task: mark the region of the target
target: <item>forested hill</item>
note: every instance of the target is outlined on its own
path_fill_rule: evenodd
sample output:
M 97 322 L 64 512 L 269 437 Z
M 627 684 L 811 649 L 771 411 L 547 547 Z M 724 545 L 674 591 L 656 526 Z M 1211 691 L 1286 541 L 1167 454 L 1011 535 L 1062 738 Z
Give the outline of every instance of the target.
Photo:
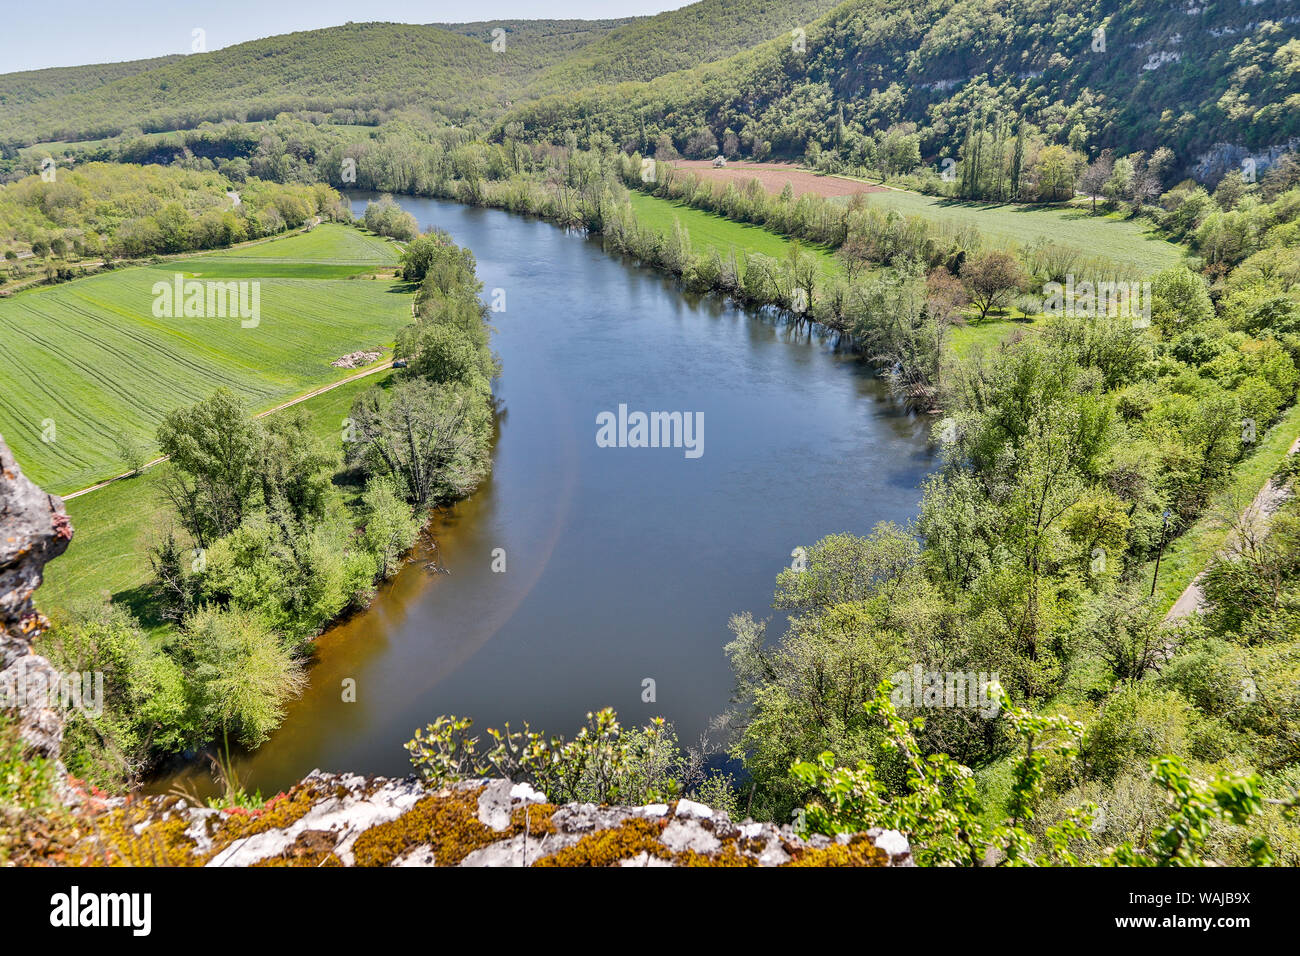
M 136 127 L 145 132 L 192 128 L 205 121 L 268 119 L 283 111 L 370 111 L 415 106 L 457 121 L 480 115 L 490 122 L 514 103 L 551 92 L 626 80 L 645 80 L 751 48 L 831 10 L 836 0 L 704 0 L 689 6 L 650 17 L 592 21 L 539 20 L 420 25 L 359 23 L 256 40 L 207 53 L 106 67 L 87 67 L 0 76 L 0 144 L 11 149 L 36 143 L 105 138 Z
M 364 23 L 288 34 L 191 55 L 99 87 L 0 111 L 0 130 L 7 145 L 111 136 L 133 126 L 150 131 L 190 128 L 204 121 L 266 119 L 284 110 L 383 109 L 419 100 L 451 113 L 477 102 L 496 101 L 505 66 L 486 44 L 436 27 Z
M 1291 0 L 958 0 L 848 0 L 809 27 L 802 45 L 784 36 L 729 58 L 643 83 L 591 89 L 518 106 L 508 118 L 545 139 L 570 128 L 607 130 L 618 141 L 665 129 L 680 145 L 699 127 L 735 131 L 747 146 L 767 142 L 773 155 L 800 156 L 814 140 L 825 148 L 852 131 L 867 133 L 910 121 L 922 131 L 922 153 L 929 159 L 956 149 L 972 116 L 1024 119 L 1051 137 L 1078 147 L 1112 146 L 1123 151 L 1169 146 L 1185 163 L 1220 141 L 1258 150 L 1300 135 L 1297 107 L 1300 103 L 1300 11 Z
M 97 88 L 120 79 L 153 69 L 182 58 L 178 54 L 157 58 L 69 67 L 63 67 L 19 72 L 0 75 L 0 117 L 23 106 L 43 100 Z
M 360 24 L 289 34 L 184 57 L 0 76 L 0 148 L 111 136 L 137 128 L 146 132 L 192 128 L 205 121 L 267 119 L 282 111 L 317 110 L 340 122 L 373 122 L 360 114 L 411 107 L 459 124 L 521 124 L 528 137 L 559 141 L 568 130 L 608 132 L 616 142 L 646 150 L 665 132 L 680 149 L 706 127 L 719 142 L 730 129 L 746 154 L 798 158 L 811 146 L 839 150 L 851 166 L 851 140 L 912 124 L 927 162 L 954 155 L 974 120 L 1029 127 L 1046 139 L 1083 150 L 1172 148 L 1185 168 L 1217 142 L 1259 152 L 1300 137 L 1300 7 L 1292 0 L 847 0 L 704 0 L 657 16 L 615 20 L 500 21 L 438 25 Z
M 668 73 L 692 68 L 702 63 L 719 60 L 775 38 L 790 36 L 791 31 L 812 21 L 834 8 L 839 0 L 704 0 L 682 8 L 632 21 L 610 32 L 579 52 L 553 65 L 533 85 L 533 93 L 587 88 L 594 85 L 649 80 Z

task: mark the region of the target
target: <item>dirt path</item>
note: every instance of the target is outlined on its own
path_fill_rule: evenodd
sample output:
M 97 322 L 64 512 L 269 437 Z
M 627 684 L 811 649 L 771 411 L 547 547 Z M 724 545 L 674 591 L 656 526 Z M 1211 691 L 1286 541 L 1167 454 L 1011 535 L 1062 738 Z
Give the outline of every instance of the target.
M 368 369 L 318 388 L 256 414 L 253 418 L 261 418 L 300 403 L 341 386 L 377 373 L 388 370 L 392 367 L 391 362 L 385 362 L 384 364 Z M 62 497 L 64 501 L 70 500 L 102 488 L 115 482 L 132 476 L 133 472 L 124 473 Z M 167 460 L 169 456 L 162 456 L 145 464 L 140 471 L 143 471 Z
M 1262 533 L 1267 527 L 1271 519 L 1289 496 L 1286 486 L 1269 478 L 1249 506 L 1243 511 L 1240 520 L 1241 524 Z M 1177 599 L 1164 618 L 1165 623 L 1173 623 L 1182 620 L 1199 611 L 1204 603 L 1204 595 L 1200 583 L 1204 575 L 1203 571 L 1198 574 Z M 1234 532 L 1225 540 L 1223 551 L 1230 556 L 1236 555 L 1240 549 L 1240 542 Z M 1287 452 L 1288 456 L 1295 455 L 1300 448 L 1300 438 L 1297 438 Z

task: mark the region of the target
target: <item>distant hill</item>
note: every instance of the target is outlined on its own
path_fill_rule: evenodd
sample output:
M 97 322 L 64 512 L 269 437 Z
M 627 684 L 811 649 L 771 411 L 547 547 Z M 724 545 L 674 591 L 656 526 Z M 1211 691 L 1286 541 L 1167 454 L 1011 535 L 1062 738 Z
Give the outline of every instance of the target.
M 1280 144 L 1300 135 L 1300 13 L 1289 0 L 1181 0 L 848 0 L 809 27 L 802 52 L 785 36 L 722 60 L 636 84 L 589 88 L 517 106 L 508 118 L 545 139 L 570 129 L 604 129 L 620 142 L 638 134 L 640 126 L 669 132 L 680 146 L 694 130 L 706 125 L 717 135 L 730 128 L 750 142 L 767 141 L 775 155 L 799 156 L 813 140 L 828 145 L 840 122 L 868 131 L 910 121 L 920 127 L 928 156 L 953 146 L 971 115 L 1023 117 L 1051 136 L 1080 147 L 1105 145 L 1127 150 L 1167 145 L 1187 159 L 1222 141 L 1254 148 Z
M 579 89 L 601 84 L 650 79 L 729 56 L 774 38 L 784 37 L 834 8 L 839 0 L 703 0 L 688 6 L 628 22 L 546 70 L 533 85 L 533 92 Z
M 322 111 L 341 123 L 368 122 L 357 114 L 413 107 L 458 124 L 521 124 L 529 137 L 557 141 L 567 132 L 608 132 L 616 143 L 648 147 L 664 132 L 680 147 L 706 130 L 721 142 L 730 130 L 743 150 L 794 159 L 814 143 L 824 149 L 910 123 L 926 160 L 952 155 L 972 118 L 1032 126 L 1044 139 L 1084 150 L 1173 148 L 1185 167 L 1218 142 L 1253 151 L 1300 140 L 1300 12 L 1289 0 L 848 0 L 703 0 L 656 16 L 605 20 L 489 21 L 440 25 L 354 24 L 269 38 L 184 57 L 0 76 L 0 145 L 8 155 L 32 143 L 96 139 L 136 128 L 148 132 L 192 128 L 204 121 L 268 119 L 283 111 Z
M 0 124 L 19 108 L 37 102 L 74 93 L 85 92 L 103 86 L 116 80 L 153 69 L 183 58 L 180 54 L 132 61 L 26 71 L 0 75 Z
M 278 36 L 187 56 L 91 89 L 33 102 L 0 117 L 4 140 L 12 145 L 111 136 L 131 126 L 147 132 L 192 127 L 205 120 L 270 118 L 280 111 L 300 109 L 388 108 L 421 100 L 451 114 L 475 104 L 496 102 L 507 64 L 482 42 L 436 27 L 377 23 L 355 24 Z
M 493 118 L 512 105 L 549 91 L 580 89 L 600 83 L 647 79 L 732 54 L 788 31 L 832 8 L 836 0 L 706 0 L 652 17 L 601 20 L 539 20 L 420 25 L 359 23 L 262 39 L 211 52 L 126 64 L 0 75 L 0 91 L 12 90 L 10 102 L 0 101 L 0 143 L 11 149 L 41 142 L 99 139 L 136 126 L 146 133 L 193 127 L 204 121 L 268 119 L 285 110 L 373 110 L 415 105 L 455 119 L 481 115 Z M 504 49 L 493 50 L 494 30 L 503 30 Z
M 518 21 L 500 20 L 459 23 L 435 24 L 440 29 L 489 44 L 497 37 L 496 30 L 504 31 L 505 51 L 511 55 L 513 68 L 536 71 L 565 58 L 599 40 L 613 30 L 634 22 L 636 17 L 604 20 L 534 20 Z

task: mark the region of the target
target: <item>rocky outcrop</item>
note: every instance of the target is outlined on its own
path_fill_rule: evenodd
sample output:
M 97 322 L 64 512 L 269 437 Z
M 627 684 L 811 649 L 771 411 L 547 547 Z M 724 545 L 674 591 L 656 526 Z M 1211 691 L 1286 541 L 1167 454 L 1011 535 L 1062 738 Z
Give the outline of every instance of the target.
M 1300 138 L 1293 137 L 1284 144 L 1274 145 L 1253 151 L 1240 144 L 1219 142 L 1198 156 L 1192 166 L 1191 173 L 1197 181 L 1216 185 L 1225 174 L 1234 170 L 1260 177 L 1286 153 L 1294 151 L 1300 143 Z
M 49 624 L 33 606 L 32 595 L 41 582 L 45 565 L 65 551 L 74 532 L 61 499 L 43 492 L 24 476 L 7 445 L 0 435 L 0 706 L 15 711 L 21 736 L 32 749 L 44 756 L 57 758 L 62 740 L 63 718 L 57 706 L 57 694 L 51 695 L 50 688 L 59 688 L 59 675 L 45 659 L 32 653 L 31 643 Z
M 529 786 L 502 779 L 467 780 L 445 788 L 430 788 L 415 777 L 397 779 L 316 772 L 260 810 L 215 810 L 175 797 L 83 804 L 94 825 L 77 827 L 78 841 L 58 854 L 61 863 L 80 864 L 231 866 L 463 866 L 467 867 L 558 866 L 912 866 L 909 842 L 897 831 L 874 830 L 833 840 L 827 837 L 799 838 L 789 826 L 750 822 L 733 823 L 726 814 L 689 800 L 638 806 L 599 806 L 589 803 L 554 805 Z

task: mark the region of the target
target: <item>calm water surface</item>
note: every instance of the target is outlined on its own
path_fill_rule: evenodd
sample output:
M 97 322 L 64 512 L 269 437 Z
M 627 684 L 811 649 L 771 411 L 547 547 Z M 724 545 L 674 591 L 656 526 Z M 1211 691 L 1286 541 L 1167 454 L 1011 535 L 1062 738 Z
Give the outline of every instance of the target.
M 627 722 L 663 715 L 675 724 L 683 742 L 694 743 L 726 704 L 733 683 L 723 652 L 729 615 L 744 610 L 768 617 L 775 578 L 794 549 L 835 531 L 867 532 L 879 520 L 907 521 L 917 510 L 920 482 L 932 465 L 923 422 L 901 412 L 867 368 L 814 335 L 708 298 L 689 297 L 658 274 L 604 252 L 600 244 L 546 223 L 434 200 L 401 198 L 423 228 L 436 224 L 475 253 L 488 302 L 493 289 L 504 289 L 506 310 L 491 317 L 504 371 L 495 387 L 502 409 L 492 477 L 473 497 L 434 518 L 429 551 L 387 583 L 371 608 L 321 637 L 306 694 L 291 707 L 282 729 L 239 766 L 246 785 L 269 795 L 316 768 L 401 775 L 410 769 L 402 743 L 440 713 L 472 716 L 480 728 L 525 720 L 548 732 L 573 733 L 591 709 L 612 705 Z M 688 460 L 682 450 L 597 447 L 596 416 L 623 403 L 631 410 L 704 412 L 703 456 Z M 492 572 L 493 551 L 505 549 L 506 572 Z M 645 678 L 655 680 L 656 702 L 641 701 Z M 343 685 L 355 680 L 356 702 L 343 702 Z M 431 556 L 447 573 L 428 570 Z

